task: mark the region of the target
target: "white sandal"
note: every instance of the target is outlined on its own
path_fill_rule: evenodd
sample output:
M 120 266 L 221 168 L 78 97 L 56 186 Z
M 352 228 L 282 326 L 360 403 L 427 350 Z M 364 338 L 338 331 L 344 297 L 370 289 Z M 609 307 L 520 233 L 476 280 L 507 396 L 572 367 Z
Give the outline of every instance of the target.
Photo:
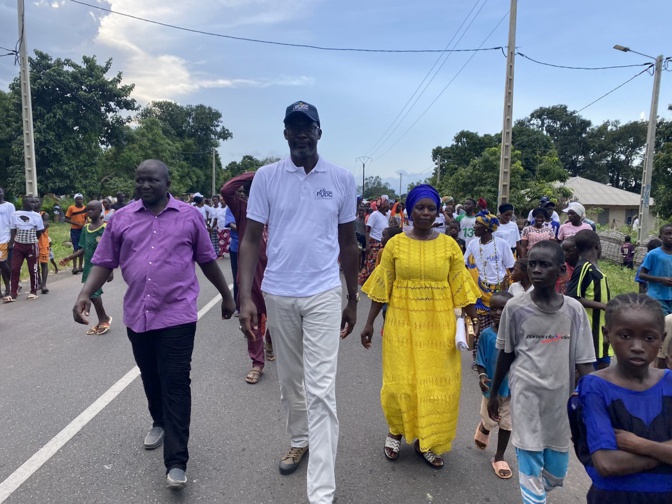
M 388 433 L 385 440 L 384 449 L 384 454 L 388 460 L 392 461 L 397 460 L 401 445 L 401 439 L 395 439 L 392 435 Z M 388 453 L 388 448 L 394 455 L 392 458 Z

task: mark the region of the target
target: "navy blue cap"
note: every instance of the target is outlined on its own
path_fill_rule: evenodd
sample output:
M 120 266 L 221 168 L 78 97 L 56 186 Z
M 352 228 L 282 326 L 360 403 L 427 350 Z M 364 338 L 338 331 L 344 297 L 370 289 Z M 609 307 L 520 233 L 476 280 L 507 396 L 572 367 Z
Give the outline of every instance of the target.
M 316 107 L 308 103 L 302 101 L 298 101 L 286 107 L 286 114 L 284 120 L 285 124 L 292 117 L 294 117 L 299 114 L 304 115 L 319 125 L 320 123 L 319 115 Z

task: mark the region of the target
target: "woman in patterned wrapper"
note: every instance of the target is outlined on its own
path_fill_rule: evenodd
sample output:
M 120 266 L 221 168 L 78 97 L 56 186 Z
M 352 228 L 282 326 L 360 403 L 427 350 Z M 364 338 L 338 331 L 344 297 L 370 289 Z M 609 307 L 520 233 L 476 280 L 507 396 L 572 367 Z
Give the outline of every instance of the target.
M 381 403 L 389 428 L 384 447 L 385 456 L 390 460 L 396 460 L 400 450 L 402 437 L 414 444 L 416 452 L 435 469 L 443 466 L 442 453 L 449 451 L 456 433 L 461 379 L 461 358 L 455 343 L 457 324 L 464 326 L 464 320 L 455 316 L 454 308 L 463 308 L 473 319 L 476 315 L 474 304 L 478 297 L 478 289 L 464 266 L 462 251 L 450 236 L 438 232 L 433 225 L 440 207 L 440 194 L 432 187 L 422 183 L 407 194 L 406 207 L 414 224 L 388 241 L 380 264 L 373 272 L 361 289 L 373 300 L 367 322 L 361 334 L 362 343 L 366 349 L 371 347 L 374 320 L 386 302 L 388 306 L 382 349 L 383 383 L 381 393 Z

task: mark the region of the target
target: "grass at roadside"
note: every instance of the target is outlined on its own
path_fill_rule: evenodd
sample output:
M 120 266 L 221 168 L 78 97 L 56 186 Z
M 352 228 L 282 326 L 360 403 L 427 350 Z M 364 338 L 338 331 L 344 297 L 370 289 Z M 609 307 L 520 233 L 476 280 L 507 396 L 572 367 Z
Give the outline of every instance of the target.
M 52 250 L 54 254 L 54 258 L 57 264 L 59 260 L 73 253 L 72 247 L 70 243 L 70 224 L 50 222 L 49 235 L 51 239 Z M 21 272 L 21 279 L 27 281 L 29 278 L 27 264 L 24 262 Z M 51 262 L 49 268 L 50 274 L 55 273 Z M 71 270 L 71 262 L 69 265 L 65 267 L 65 270 Z M 59 265 L 59 270 L 63 269 Z M 24 285 L 24 287 L 29 287 L 28 285 Z
M 639 285 L 634 281 L 635 271 L 627 269 L 610 261 L 603 260 L 599 262 L 599 267 L 607 277 L 608 280 L 612 298 L 619 294 L 630 292 L 639 292 Z

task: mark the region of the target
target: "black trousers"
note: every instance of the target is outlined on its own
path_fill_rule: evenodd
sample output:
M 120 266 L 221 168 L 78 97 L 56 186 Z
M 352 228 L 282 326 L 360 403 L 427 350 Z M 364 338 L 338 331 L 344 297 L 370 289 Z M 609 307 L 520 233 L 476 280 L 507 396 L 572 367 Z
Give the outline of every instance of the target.
M 165 431 L 164 446 L 164 461 L 167 472 L 174 468 L 179 468 L 185 470 L 189 456 L 188 446 L 191 406 L 190 373 L 196 326 L 196 322 L 140 333 L 127 328 L 127 333 L 131 343 L 135 360 L 140 370 L 144 389 L 154 426 L 162 427 Z

